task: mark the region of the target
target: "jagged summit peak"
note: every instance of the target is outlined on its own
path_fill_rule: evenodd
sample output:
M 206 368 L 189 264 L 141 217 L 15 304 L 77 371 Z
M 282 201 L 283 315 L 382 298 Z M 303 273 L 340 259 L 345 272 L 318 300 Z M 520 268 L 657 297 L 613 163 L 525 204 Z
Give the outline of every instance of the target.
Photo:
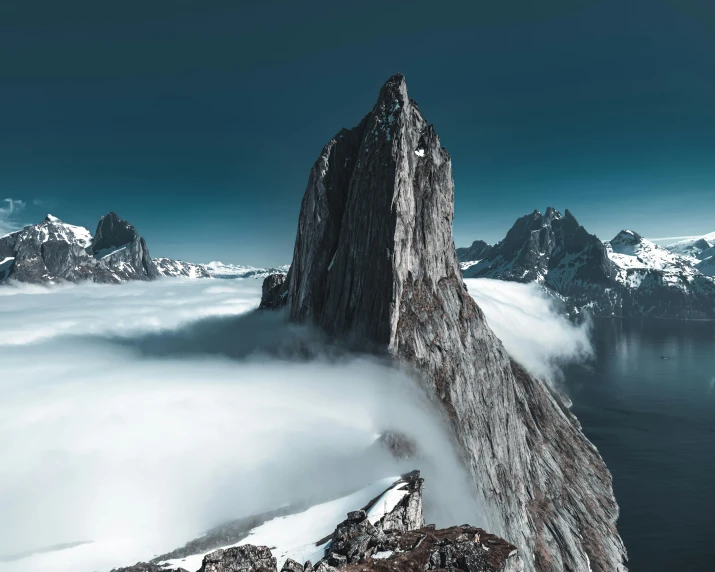
M 104 215 L 100 218 L 100 224 L 102 221 L 109 220 L 115 222 L 122 222 L 122 220 L 119 216 L 118 214 L 113 211 L 110 211 L 110 212 Z
M 43 222 L 58 223 L 62 223 L 62 221 L 57 217 L 53 215 L 48 213 L 44 219 L 43 218 Z
M 561 213 L 556 209 L 553 207 L 549 206 L 546 210 L 545 215 L 547 217 L 557 219 L 561 219 L 562 217 Z
M 126 244 L 131 243 L 138 235 L 135 227 L 128 222 L 122 219 L 113 211 L 100 218 L 92 245 L 93 250 L 97 252 L 105 249 L 117 247 Z
M 408 97 L 405 77 L 402 73 L 397 73 L 389 78 L 381 88 L 378 103 L 386 99 L 391 100 L 408 101 Z
M 626 242 L 635 244 L 642 241 L 643 237 L 637 233 L 628 229 L 624 229 L 617 234 L 611 242 Z

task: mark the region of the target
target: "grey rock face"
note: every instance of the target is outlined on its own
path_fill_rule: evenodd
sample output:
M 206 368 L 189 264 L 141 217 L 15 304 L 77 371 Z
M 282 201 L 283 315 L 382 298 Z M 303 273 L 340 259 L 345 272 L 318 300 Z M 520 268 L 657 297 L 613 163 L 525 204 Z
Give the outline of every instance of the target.
M 262 284 L 262 296 L 259 309 L 276 309 L 285 306 L 287 295 L 288 282 L 286 274 L 272 274 L 265 278 Z
M 416 103 L 408 98 L 404 77 L 396 75 L 383 86 L 377 104 L 355 129 L 341 131 L 324 149 L 313 168 L 301 208 L 293 262 L 289 273 L 287 302 L 292 321 L 313 323 L 328 333 L 393 356 L 398 364 L 415 375 L 429 393 L 442 404 L 465 462 L 472 475 L 475 490 L 489 511 L 492 530 L 518 546 L 528 570 L 624 570 L 625 549 L 614 525 L 619 511 L 613 495 L 610 475 L 596 449 L 585 438 L 576 419 L 547 386 L 529 375 L 511 360 L 463 284 L 452 237 L 453 185 L 450 159 L 432 126 L 427 125 Z
M 384 431 L 380 436 L 377 442 L 388 451 L 395 459 L 402 460 L 406 460 L 414 458 L 418 453 L 418 446 L 416 442 L 401 432 L 393 431 Z
M 563 216 L 551 207 L 543 214 L 536 211 L 517 220 L 504 239 L 492 247 L 479 263 L 463 270 L 464 278 L 491 278 L 525 283 L 537 282 L 566 300 L 569 309 L 577 313 L 586 308 L 597 316 L 643 316 L 681 318 L 700 318 L 715 317 L 715 282 L 698 271 L 693 264 L 662 249 L 659 258 L 656 247 L 632 231 L 623 231 L 611 241 L 604 243 L 581 227 L 568 209 Z M 617 253 L 634 254 L 635 265 L 619 266 Z M 652 249 L 652 264 L 635 252 L 642 243 Z
M 424 527 L 423 508 L 423 492 L 424 480 L 419 477 L 419 471 L 413 473 L 405 476 L 406 483 L 399 489 L 409 491 L 392 510 L 381 519 L 380 525 L 383 531 L 394 531 L 405 532 L 418 529 Z
M 487 243 L 481 240 L 475 240 L 470 247 L 460 248 L 456 248 L 457 257 L 460 262 L 464 262 L 480 260 L 487 257 L 492 247 Z
M 276 558 L 272 556 L 271 552 L 267 547 L 263 546 L 244 545 L 225 549 L 220 549 L 205 556 L 199 572 L 277 572 L 277 563 Z

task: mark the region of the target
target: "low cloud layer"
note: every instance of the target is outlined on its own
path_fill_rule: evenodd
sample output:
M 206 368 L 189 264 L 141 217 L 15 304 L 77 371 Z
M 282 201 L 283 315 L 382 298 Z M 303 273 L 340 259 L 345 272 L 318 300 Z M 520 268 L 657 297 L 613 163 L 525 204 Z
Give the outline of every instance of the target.
M 287 328 L 276 312 L 250 318 L 244 313 L 258 304 L 260 281 L 162 281 L 115 286 L 11 287 L 0 289 L 0 360 L 2 364 L 0 412 L 0 557 L 63 543 L 113 540 L 109 548 L 97 551 L 85 562 L 65 562 L 58 551 L 52 569 L 78 572 L 109 569 L 173 549 L 219 522 L 291 504 L 312 502 L 339 496 L 385 476 L 420 467 L 428 483 L 426 506 L 428 520 L 442 524 L 469 522 L 485 524 L 440 419 L 416 389 L 413 381 L 378 361 L 317 352 L 318 337 L 298 328 Z M 397 463 L 373 443 L 377 433 L 385 428 L 401 430 L 417 440 L 424 455 L 418 463 Z M 32 570 L 32 558 L 2 562 L 3 570 L 21 572 Z M 299 340 L 308 341 L 313 351 L 302 354 Z
M 491 328 L 502 341 L 508 352 L 534 375 L 553 381 L 560 377 L 561 366 L 569 362 L 589 360 L 593 355 L 593 349 L 589 337 L 590 321 L 575 324 L 559 311 L 555 300 L 546 294 L 542 288 L 535 284 L 525 284 L 488 279 L 465 279 L 470 294 L 482 309 Z

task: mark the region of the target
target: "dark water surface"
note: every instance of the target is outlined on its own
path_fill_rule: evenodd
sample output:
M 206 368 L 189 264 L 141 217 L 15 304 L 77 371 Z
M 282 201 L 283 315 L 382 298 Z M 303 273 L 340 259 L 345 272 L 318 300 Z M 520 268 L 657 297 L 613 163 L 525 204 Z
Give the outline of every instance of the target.
M 566 370 L 566 383 L 577 414 L 588 437 L 599 449 L 614 477 L 615 494 L 622 511 L 618 527 L 629 553 L 630 569 L 636 572 L 663 571 L 715 571 L 715 322 L 640 320 L 600 320 L 595 323 L 593 337 L 597 357 L 589 367 L 575 366 Z

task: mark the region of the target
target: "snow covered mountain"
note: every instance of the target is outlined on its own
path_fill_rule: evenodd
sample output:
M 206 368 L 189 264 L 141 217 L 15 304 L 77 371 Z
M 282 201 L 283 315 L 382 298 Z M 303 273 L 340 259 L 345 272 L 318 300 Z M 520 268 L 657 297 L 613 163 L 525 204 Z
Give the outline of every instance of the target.
M 202 265 L 209 275 L 214 278 L 225 279 L 250 278 L 262 279 L 272 274 L 286 274 L 291 265 L 284 265 L 273 268 L 257 268 L 249 266 L 226 264 L 219 261 L 213 261 Z
M 675 254 L 685 257 L 690 260 L 701 273 L 708 276 L 715 276 L 715 232 L 703 236 L 686 239 L 664 247 Z
M 463 276 L 470 278 L 484 277 L 521 282 L 538 282 L 563 299 L 573 313 L 589 308 L 597 316 L 643 316 L 681 318 L 715 318 L 715 281 L 701 271 L 698 260 L 659 246 L 630 230 L 621 231 L 613 240 L 604 243 L 586 231 L 567 209 L 564 215 L 549 207 L 544 215 L 536 211 L 517 220 L 504 239 L 492 247 L 484 258 L 473 263 L 462 261 Z
M 59 281 L 69 281 L 74 282 L 86 280 L 102 283 L 118 283 L 130 280 L 149 280 L 164 276 L 208 277 L 208 273 L 197 265 L 164 259 L 153 260 L 144 239 L 138 234 L 135 227 L 112 212 L 100 218 L 94 237 L 87 228 L 66 223 L 50 214 L 40 223 L 0 237 L 0 284 L 10 280 L 28 283 L 51 283 Z
M 203 265 L 183 261 L 159 257 L 161 258 L 154 258 L 153 261 L 160 275 L 167 277 L 205 278 L 213 278 L 208 271 Z

